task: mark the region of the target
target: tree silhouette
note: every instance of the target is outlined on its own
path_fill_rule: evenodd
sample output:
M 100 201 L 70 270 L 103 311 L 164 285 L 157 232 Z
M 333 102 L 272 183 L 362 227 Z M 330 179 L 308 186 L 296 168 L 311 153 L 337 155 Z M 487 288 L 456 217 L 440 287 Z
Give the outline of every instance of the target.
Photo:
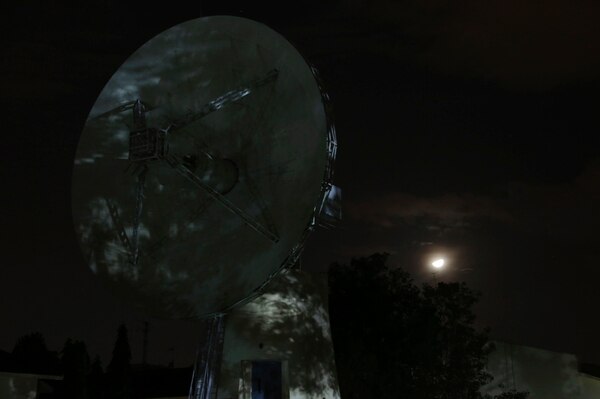
M 60 363 L 57 353 L 47 349 L 43 335 L 39 332 L 34 332 L 18 338 L 11 355 L 15 366 L 15 371 L 28 373 L 45 374 L 60 374 Z
M 329 271 L 330 302 L 330 318 L 341 396 L 346 399 L 389 398 L 420 399 L 483 399 L 479 389 L 493 378 L 485 370 L 487 355 L 494 349 L 488 342 L 488 330 L 478 331 L 473 327 L 475 319 L 472 308 L 480 296 L 462 283 L 439 283 L 435 286 L 425 285 L 421 288 L 416 286 L 408 273 L 399 268 L 391 268 L 386 265 L 388 254 L 375 254 L 366 258 L 352 259 L 349 265 L 332 264 Z M 516 399 L 526 398 L 526 393 L 515 393 L 523 396 L 512 396 Z
M 89 397 L 88 390 L 88 377 L 90 370 L 90 362 L 85 343 L 81 341 L 75 341 L 68 339 L 65 344 L 62 351 L 62 361 L 64 374 L 63 385 L 63 394 L 65 399 L 86 399 Z
M 91 364 L 89 373 L 88 378 L 88 391 L 90 399 L 102 399 L 104 396 L 104 374 L 99 356 L 96 356 Z
M 108 397 L 112 399 L 128 399 L 132 396 L 131 377 L 131 355 L 126 326 L 121 324 L 118 329 L 117 337 L 112 354 L 111 360 L 107 368 L 106 376 Z

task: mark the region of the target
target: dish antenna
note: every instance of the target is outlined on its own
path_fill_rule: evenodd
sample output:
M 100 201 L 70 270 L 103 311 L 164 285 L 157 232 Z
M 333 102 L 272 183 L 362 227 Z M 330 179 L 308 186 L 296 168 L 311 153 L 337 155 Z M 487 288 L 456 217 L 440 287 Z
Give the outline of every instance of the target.
M 73 220 L 80 246 L 91 270 L 106 287 L 135 308 L 157 317 L 180 319 L 210 319 L 209 339 L 198 360 L 190 396 L 205 398 L 210 393 L 223 331 L 223 315 L 230 309 L 254 299 L 275 275 L 296 263 L 307 236 L 321 218 L 326 225 L 338 215 L 339 190 L 332 183 L 336 144 L 334 125 L 328 113 L 329 99 L 323 91 L 316 70 L 309 66 L 297 50 L 278 33 L 259 23 L 239 17 L 213 16 L 186 21 L 157 35 L 133 53 L 108 81 L 89 113 L 76 152 L 72 181 Z

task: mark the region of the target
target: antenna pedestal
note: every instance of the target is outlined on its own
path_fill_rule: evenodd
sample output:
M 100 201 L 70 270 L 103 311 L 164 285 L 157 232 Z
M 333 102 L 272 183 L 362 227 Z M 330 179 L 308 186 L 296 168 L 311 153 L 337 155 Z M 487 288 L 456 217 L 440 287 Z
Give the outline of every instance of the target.
M 207 320 L 207 335 L 201 350 L 199 350 L 195 364 L 188 399 L 207 399 L 216 398 L 217 388 L 217 383 L 220 369 L 224 335 L 224 314 L 214 316 Z

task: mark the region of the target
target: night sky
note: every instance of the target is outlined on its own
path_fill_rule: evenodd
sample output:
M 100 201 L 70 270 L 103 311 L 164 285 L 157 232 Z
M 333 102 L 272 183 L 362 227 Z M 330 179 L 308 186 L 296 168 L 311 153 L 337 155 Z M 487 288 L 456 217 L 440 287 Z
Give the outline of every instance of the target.
M 480 326 L 491 326 L 494 339 L 576 354 L 583 360 L 600 363 L 599 271 L 600 183 L 599 93 L 600 77 L 600 3 L 585 0 L 530 2 L 498 0 L 453 2 L 441 0 L 367 1 L 283 3 L 271 9 L 263 2 L 221 1 L 188 3 L 169 1 L 159 9 L 139 3 L 126 6 L 112 1 L 98 1 L 63 9 L 45 3 L 21 2 L 7 13 L 11 22 L 4 26 L 0 100 L 3 113 L 3 140 L 0 172 L 3 184 L 2 274 L 0 278 L 0 349 L 10 351 L 18 336 L 41 330 L 50 348 L 58 351 L 68 337 L 85 340 L 90 351 L 108 361 L 119 322 L 128 323 L 135 362 L 141 362 L 142 321 L 150 321 L 149 363 L 186 365 L 192 362 L 201 323 L 159 321 L 131 311 L 98 286 L 79 252 L 72 225 L 70 206 L 70 182 L 74 153 L 87 114 L 107 80 L 128 56 L 151 37 L 178 23 L 204 15 L 231 14 L 261 21 L 287 37 L 321 72 L 333 101 L 339 142 L 335 181 L 343 190 L 343 221 L 337 229 L 316 232 L 308 241 L 301 267 L 323 273 L 330 263 L 378 252 L 390 252 L 390 262 L 408 269 L 418 282 L 431 282 L 428 257 L 441 253 L 448 258 L 448 268 L 436 277 L 444 281 L 464 280 L 484 295 L 477 309 Z

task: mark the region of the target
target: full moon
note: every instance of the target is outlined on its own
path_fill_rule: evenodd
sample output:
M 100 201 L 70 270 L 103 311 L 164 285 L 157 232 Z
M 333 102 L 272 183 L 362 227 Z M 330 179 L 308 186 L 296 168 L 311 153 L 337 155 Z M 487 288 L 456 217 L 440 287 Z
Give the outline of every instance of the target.
M 432 262 L 432 266 L 438 269 L 442 268 L 444 266 L 445 262 L 445 260 L 441 258 Z

